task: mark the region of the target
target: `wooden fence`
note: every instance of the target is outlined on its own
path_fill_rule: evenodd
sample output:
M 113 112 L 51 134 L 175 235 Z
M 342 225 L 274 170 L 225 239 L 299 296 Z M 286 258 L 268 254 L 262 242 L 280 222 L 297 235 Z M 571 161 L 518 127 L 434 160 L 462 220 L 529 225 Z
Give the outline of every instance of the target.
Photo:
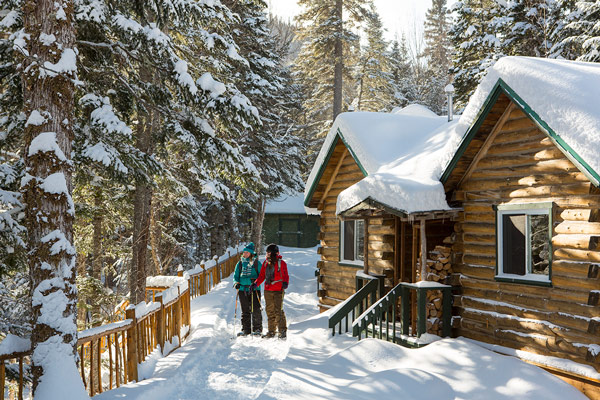
M 144 302 L 127 308 L 124 320 L 78 332 L 77 346 L 80 374 L 85 387 L 91 396 L 115 388 L 132 381 L 138 381 L 138 364 L 144 361 L 153 352 L 159 350 L 165 356 L 180 345 L 189 332 L 191 320 L 191 298 L 206 294 L 227 276 L 231 275 L 239 258 L 239 251 L 232 255 L 228 250 L 228 254 L 196 267 L 185 275 L 182 271 L 178 271 L 179 278 L 169 287 L 146 287 L 147 299 L 152 298 L 148 303 Z M 0 355 L 0 391 L 4 399 L 5 391 L 12 398 L 23 399 L 30 354 L 31 350 L 22 352 Z M 6 379 L 16 386 L 15 390 L 6 390 Z

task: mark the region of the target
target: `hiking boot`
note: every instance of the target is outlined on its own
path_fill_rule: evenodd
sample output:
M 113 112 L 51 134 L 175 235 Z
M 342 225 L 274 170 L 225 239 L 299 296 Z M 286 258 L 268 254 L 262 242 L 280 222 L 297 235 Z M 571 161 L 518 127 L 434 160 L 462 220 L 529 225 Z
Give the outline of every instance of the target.
M 262 331 L 255 331 L 254 333 L 253 331 L 251 335 L 254 336 L 262 336 Z
M 250 334 L 251 333 L 247 333 L 242 331 L 243 332 L 240 332 L 236 335 L 239 337 L 246 336 Z
M 278 336 L 279 339 L 285 340 L 287 336 L 286 331 L 282 331 L 284 332 L 280 332 Z
M 262 338 L 274 338 L 275 336 L 275 332 L 268 332 L 264 335 L 262 335 Z

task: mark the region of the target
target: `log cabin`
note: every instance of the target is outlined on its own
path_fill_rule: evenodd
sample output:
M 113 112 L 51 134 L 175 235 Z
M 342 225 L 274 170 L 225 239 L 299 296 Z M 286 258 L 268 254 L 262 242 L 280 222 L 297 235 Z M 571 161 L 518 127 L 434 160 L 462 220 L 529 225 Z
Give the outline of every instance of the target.
M 440 278 L 434 267 L 450 260 L 450 274 L 443 281 L 455 287 L 452 324 L 454 336 L 467 337 L 491 348 L 538 364 L 577 387 L 591 398 L 600 398 L 600 111 L 598 100 L 600 89 L 600 64 L 506 56 L 495 64 L 478 87 L 458 121 L 416 128 L 422 144 L 401 153 L 396 160 L 384 163 L 363 177 L 353 175 L 355 182 L 336 177 L 342 167 L 336 166 L 344 149 L 328 149 L 334 162 L 323 169 L 323 175 L 311 174 L 313 189 L 306 192 L 305 205 L 322 208 L 321 237 L 321 304 L 329 305 L 352 294 L 348 287 L 349 270 L 344 272 L 340 247 L 346 242 L 343 227 L 362 220 L 365 253 L 361 265 L 366 273 L 385 273 L 387 288 L 398 282 L 414 282 L 418 279 Z M 374 122 L 356 125 L 367 135 L 379 127 Z M 365 149 L 352 149 L 357 154 Z
M 463 209 L 454 225 L 451 263 L 461 290 L 454 303 L 456 334 L 483 342 L 591 366 L 600 373 L 600 192 L 598 188 L 600 167 L 600 64 L 518 57 L 505 57 L 488 72 L 464 112 L 470 123 L 461 143 L 440 178 L 444 186 L 449 204 Z M 591 398 L 600 398 L 600 385 L 596 374 L 596 384 L 583 387 Z M 555 371 L 559 376 L 569 364 L 559 362 Z
M 326 138 L 307 182 L 305 194 L 305 206 L 316 209 L 321 213 L 320 224 L 321 260 L 318 264 L 319 274 L 319 306 L 322 311 L 340 303 L 356 291 L 356 271 L 385 276 L 386 287 L 391 288 L 403 276 L 405 281 L 414 282 L 414 268 L 402 265 L 396 251 L 396 230 L 407 230 L 406 253 L 407 259 L 416 260 L 415 240 L 420 234 L 411 224 L 408 228 L 402 224 L 397 215 L 407 216 L 393 207 L 376 208 L 377 198 L 372 195 L 358 206 L 343 214 L 343 221 L 339 216 L 338 198 L 341 193 L 368 183 L 387 187 L 386 174 L 381 175 L 377 171 L 394 168 L 399 159 L 416 152 L 429 139 L 436 141 L 438 147 L 444 144 L 443 139 L 431 133 L 446 132 L 447 118 L 438 116 L 423 106 L 412 105 L 392 113 L 353 112 L 340 114 Z M 455 213 L 446 203 L 442 185 L 437 181 L 432 185 L 425 185 L 425 192 L 430 193 L 432 186 L 436 191 L 435 195 L 425 196 L 421 193 L 413 194 L 413 203 L 427 204 L 428 214 L 435 215 L 446 229 L 430 245 L 441 241 L 452 232 L 452 225 L 442 219 L 449 213 Z

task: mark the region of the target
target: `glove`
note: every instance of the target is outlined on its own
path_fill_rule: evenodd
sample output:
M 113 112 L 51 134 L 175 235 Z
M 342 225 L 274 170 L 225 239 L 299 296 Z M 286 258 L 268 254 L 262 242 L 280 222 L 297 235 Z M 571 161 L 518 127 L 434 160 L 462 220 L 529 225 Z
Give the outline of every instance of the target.
M 249 290 L 251 291 L 255 290 L 257 287 L 256 283 L 254 282 L 250 285 Z
M 288 288 L 288 282 L 282 282 L 282 287 L 284 290 Z
M 240 283 L 235 283 L 234 286 L 235 289 L 238 290 L 240 289 Z

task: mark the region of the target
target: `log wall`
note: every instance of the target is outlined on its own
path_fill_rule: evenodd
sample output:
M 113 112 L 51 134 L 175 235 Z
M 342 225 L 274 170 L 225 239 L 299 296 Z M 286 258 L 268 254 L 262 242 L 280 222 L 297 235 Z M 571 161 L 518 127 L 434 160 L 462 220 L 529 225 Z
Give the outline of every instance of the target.
M 364 176 L 357 164 L 348 152 L 344 153 L 345 147 L 340 140 L 333 154 L 313 196 L 313 201 L 317 201 L 321 213 L 319 238 L 321 246 L 319 250 L 322 259 L 317 266 L 319 270 L 321 287 L 319 294 L 319 303 L 321 311 L 335 305 L 344 300 L 355 292 L 355 281 L 356 271 L 363 268 L 360 266 L 339 265 L 339 235 L 340 221 L 335 214 L 336 208 L 337 196 L 345 189 L 361 180 Z M 345 154 L 343 160 L 340 165 L 340 159 Z
M 554 356 L 594 366 L 600 372 L 600 357 L 597 350 L 600 336 L 600 217 L 600 194 L 588 180 L 523 112 L 515 108 L 508 116 L 485 153 L 454 193 L 454 198 L 462 199 L 464 210 L 455 226 L 455 243 L 453 247 L 453 270 L 459 274 L 462 287 L 461 294 L 455 298 L 455 310 L 460 316 L 456 334 L 482 341 L 541 354 Z M 494 204 L 546 202 L 555 202 L 553 233 L 552 287 L 547 287 L 499 282 L 495 281 L 496 251 L 496 233 Z

